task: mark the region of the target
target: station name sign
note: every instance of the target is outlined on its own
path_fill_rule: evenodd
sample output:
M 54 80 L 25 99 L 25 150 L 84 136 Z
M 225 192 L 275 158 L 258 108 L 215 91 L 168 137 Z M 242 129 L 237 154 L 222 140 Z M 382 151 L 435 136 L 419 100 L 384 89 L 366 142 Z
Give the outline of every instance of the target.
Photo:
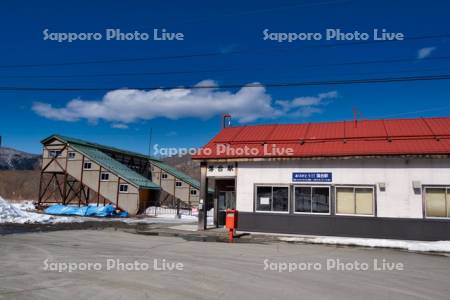
M 292 181 L 295 182 L 331 182 L 332 180 L 332 173 L 330 172 L 293 172 L 292 175 Z

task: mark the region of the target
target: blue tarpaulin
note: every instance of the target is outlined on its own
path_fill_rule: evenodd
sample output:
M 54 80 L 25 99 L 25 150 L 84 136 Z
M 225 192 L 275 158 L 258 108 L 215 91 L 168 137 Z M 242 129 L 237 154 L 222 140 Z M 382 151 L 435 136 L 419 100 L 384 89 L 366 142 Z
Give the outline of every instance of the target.
M 128 213 L 124 212 L 116 213 L 114 207 L 110 204 L 104 206 L 84 206 L 80 207 L 76 206 L 56 205 L 51 206 L 44 210 L 45 213 L 55 215 L 73 215 L 82 216 L 105 217 L 128 217 Z

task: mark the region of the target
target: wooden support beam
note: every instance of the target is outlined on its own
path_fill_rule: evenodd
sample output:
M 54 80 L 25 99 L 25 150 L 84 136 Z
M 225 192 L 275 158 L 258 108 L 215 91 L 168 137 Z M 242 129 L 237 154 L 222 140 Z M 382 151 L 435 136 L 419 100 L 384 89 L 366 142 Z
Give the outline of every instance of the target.
M 84 167 L 85 157 L 83 154 L 82 159 L 81 167 L 80 182 L 80 189 L 79 193 L 80 191 L 79 198 L 79 208 L 81 205 L 81 190 L 83 187 L 83 179 Z
M 38 206 L 40 206 L 42 198 L 42 191 L 43 175 L 43 171 L 41 171 L 40 174 L 39 186 L 38 197 Z
M 198 230 L 206 230 L 207 226 L 207 205 L 208 187 L 208 179 L 206 175 L 207 171 L 207 166 L 206 162 L 201 162 L 200 167 L 200 194 L 198 210 Z
M 102 169 L 102 168 L 100 165 L 99 174 L 98 182 L 97 193 L 97 206 L 99 206 L 100 198 L 101 181 Z

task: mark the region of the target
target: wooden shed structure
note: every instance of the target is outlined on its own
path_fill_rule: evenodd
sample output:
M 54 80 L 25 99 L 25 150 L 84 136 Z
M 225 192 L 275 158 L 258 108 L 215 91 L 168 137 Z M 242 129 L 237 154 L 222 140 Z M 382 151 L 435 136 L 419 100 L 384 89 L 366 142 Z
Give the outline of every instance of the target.
M 40 206 L 49 203 L 53 203 L 87 205 L 91 203 L 102 204 L 110 203 L 120 210 L 126 211 L 132 215 L 142 212 L 150 205 L 158 205 L 162 203 L 176 203 L 190 207 L 198 205 L 199 191 L 200 185 L 198 181 L 160 160 L 149 156 L 134 152 L 55 134 L 43 140 L 43 157 L 38 201 Z

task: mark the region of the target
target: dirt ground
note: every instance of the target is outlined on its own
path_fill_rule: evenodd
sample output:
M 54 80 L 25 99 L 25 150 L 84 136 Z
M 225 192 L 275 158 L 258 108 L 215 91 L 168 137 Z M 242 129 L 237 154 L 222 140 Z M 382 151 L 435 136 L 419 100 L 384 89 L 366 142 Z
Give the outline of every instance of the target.
M 37 199 L 38 195 L 39 185 L 39 181 L 40 171 L 22 171 L 8 170 L 6 171 L 0 171 L 0 196 L 6 199 L 17 200 L 32 200 Z
M 105 229 L 101 230 L 78 230 L 0 235 L 0 299 L 206 299 L 429 299 L 448 299 L 450 288 L 448 281 L 450 277 L 450 257 L 418 254 L 392 250 L 281 243 L 234 243 L 195 241 L 179 237 L 168 237 L 137 234 L 120 230 Z M 366 263 L 371 266 L 368 270 L 328 270 L 326 264 L 329 259 L 345 264 Z M 317 264 L 324 266 L 319 270 L 311 269 L 281 272 L 268 266 L 281 266 L 280 263 Z M 373 261 L 401 264 L 404 268 L 392 270 L 374 270 Z M 70 271 L 63 269 L 70 263 L 77 268 Z M 94 264 L 99 268 L 83 269 L 88 263 Z M 145 265 L 149 266 L 148 270 L 138 269 Z M 173 268 L 179 263 L 182 268 Z

